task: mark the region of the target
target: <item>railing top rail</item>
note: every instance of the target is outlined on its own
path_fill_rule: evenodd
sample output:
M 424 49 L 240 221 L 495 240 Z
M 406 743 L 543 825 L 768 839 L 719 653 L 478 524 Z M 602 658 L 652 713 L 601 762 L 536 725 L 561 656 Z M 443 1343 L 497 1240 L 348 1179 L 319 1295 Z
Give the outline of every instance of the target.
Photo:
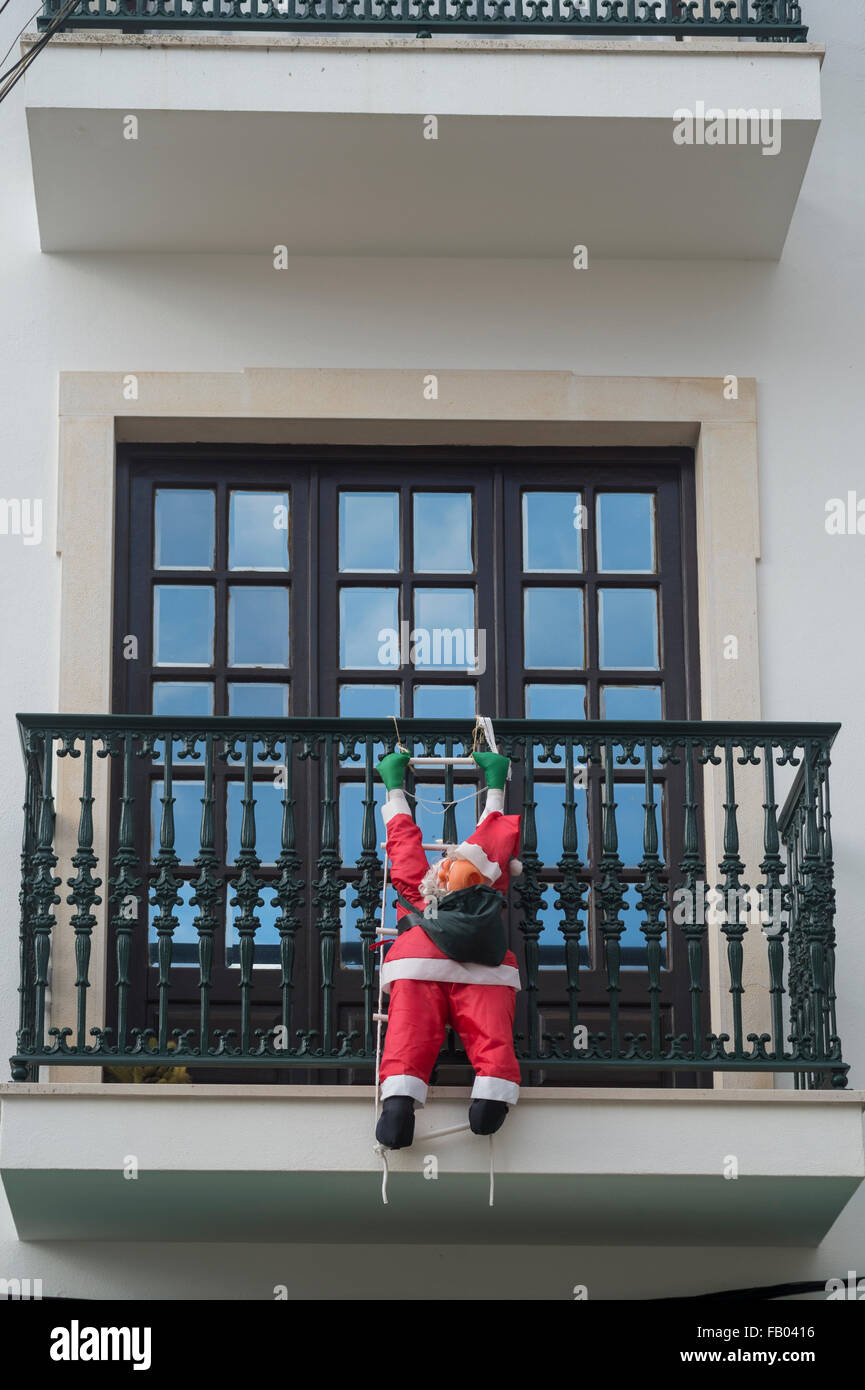
M 392 738 L 394 734 L 393 719 L 344 718 L 337 716 L 262 718 L 226 716 L 182 717 L 147 715 L 116 715 L 20 713 L 16 716 L 21 731 L 68 733 L 101 731 L 117 733 L 132 730 L 211 734 L 345 734 Z M 579 720 L 495 718 L 495 730 L 505 735 L 523 735 L 571 737 L 652 737 L 660 742 L 672 738 L 704 738 L 790 741 L 817 740 L 831 745 L 841 728 L 841 723 L 797 721 Z M 416 719 L 399 717 L 400 734 L 452 736 L 464 740 L 473 722 L 469 719 Z
M 717 8 L 713 0 L 693 0 L 684 10 L 651 2 L 622 15 L 618 4 L 602 10 L 596 0 L 585 0 L 584 6 L 570 0 L 459 0 L 252 0 L 218 0 L 185 8 L 182 0 L 83 0 L 64 19 L 61 28 L 118 26 L 125 31 L 215 29 L 360 31 L 432 33 L 463 32 L 503 34 L 544 33 L 594 37 L 626 37 L 649 35 L 654 37 L 717 36 L 806 43 L 808 34 L 797 0 L 745 0 L 744 14 L 734 16 L 728 4 Z M 55 24 L 65 0 L 46 0 L 38 25 L 41 30 Z

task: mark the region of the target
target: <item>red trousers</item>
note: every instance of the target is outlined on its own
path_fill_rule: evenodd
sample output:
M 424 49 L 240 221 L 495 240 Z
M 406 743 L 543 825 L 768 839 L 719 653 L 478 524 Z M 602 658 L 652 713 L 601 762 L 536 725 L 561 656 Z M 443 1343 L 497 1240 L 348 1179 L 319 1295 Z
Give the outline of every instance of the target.
M 392 1095 L 411 1095 L 420 1106 L 425 1102 L 429 1078 L 445 1039 L 446 1023 L 457 1031 L 476 1074 L 472 1098 L 499 1099 L 515 1105 L 520 1083 L 520 1068 L 514 1052 L 513 1031 L 516 992 L 508 986 L 460 984 L 427 980 L 397 979 L 391 985 L 386 1039 L 380 1074 L 383 1100 Z

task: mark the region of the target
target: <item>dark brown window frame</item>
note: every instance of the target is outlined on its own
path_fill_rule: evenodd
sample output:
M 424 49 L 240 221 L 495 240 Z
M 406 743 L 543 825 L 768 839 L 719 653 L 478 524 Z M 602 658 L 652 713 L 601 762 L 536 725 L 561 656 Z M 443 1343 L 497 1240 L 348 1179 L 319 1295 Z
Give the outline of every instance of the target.
M 590 692 L 589 717 L 598 717 L 595 694 L 602 679 L 619 685 L 664 683 L 664 717 L 699 719 L 699 668 L 696 589 L 696 507 L 692 450 L 651 448 L 320 446 L 118 445 L 113 712 L 140 713 L 143 672 L 120 655 L 120 637 L 131 630 L 131 577 L 139 560 L 138 582 L 152 582 L 152 533 L 134 525 L 144 489 L 214 485 L 219 495 L 230 487 L 286 490 L 286 477 L 307 469 L 308 483 L 302 509 L 292 495 L 292 566 L 287 581 L 298 592 L 296 576 L 308 571 L 313 537 L 321 534 L 321 516 L 342 485 L 373 490 L 397 484 L 404 494 L 472 486 L 488 493 L 493 513 L 493 558 L 483 574 L 479 507 L 474 514 L 474 573 L 457 576 L 412 574 L 408 549 L 402 548 L 398 575 L 350 575 L 349 584 L 409 586 L 478 586 L 478 625 L 482 627 L 482 602 L 504 612 L 504 622 L 493 622 L 480 710 L 495 717 L 524 717 L 523 687 L 527 682 L 585 684 Z M 675 630 L 665 627 L 660 647 L 663 672 L 599 670 L 592 605 L 586 601 L 587 665 L 582 671 L 526 672 L 506 655 L 523 623 L 519 567 L 502 561 L 521 554 L 521 506 L 512 503 L 522 484 L 550 489 L 560 484 L 582 490 L 582 476 L 592 474 L 596 490 L 667 490 L 664 525 L 672 526 L 671 491 L 676 492 L 674 561 L 664 569 L 671 537 L 661 538 L 662 508 L 657 509 L 659 574 L 617 578 L 586 569 L 578 575 L 536 574 L 532 582 L 635 587 L 668 585 L 665 594 L 675 590 L 679 613 Z M 320 713 L 322 696 L 328 701 L 324 712 L 336 714 L 337 684 L 368 681 L 372 673 L 339 671 L 336 596 L 339 583 L 335 508 L 331 505 L 332 535 L 318 546 L 317 574 L 292 612 L 291 671 L 269 672 L 269 678 L 292 680 L 291 713 Z M 562 970 L 542 970 L 537 1001 L 545 1024 L 554 1030 L 563 1007 Z M 317 1006 L 310 967 L 316 958 L 309 930 L 298 934 L 298 1005 L 304 997 L 312 1020 Z M 684 970 L 667 971 L 662 1005 L 687 1018 L 688 996 Z M 454 672 L 409 669 L 378 676 L 386 683 L 454 683 Z M 357 1008 L 357 970 L 338 967 L 337 978 L 347 1025 Z M 214 679 L 217 693 L 228 669 L 215 667 L 221 639 L 218 634 L 213 672 L 205 676 L 201 668 L 170 668 L 170 679 Z M 172 970 L 172 996 L 195 995 L 189 966 Z M 235 988 L 236 971 L 224 964 L 214 974 L 214 998 Z M 590 774 L 590 835 L 599 824 L 600 784 L 597 772 Z M 605 1001 L 586 975 L 581 1005 L 588 1016 Z M 133 964 L 133 988 L 150 994 L 146 961 Z M 587 562 L 593 553 L 595 505 L 589 505 L 585 539 Z M 669 821 L 669 792 L 665 802 L 665 839 L 672 862 L 677 848 Z M 230 572 L 229 582 L 263 583 L 261 572 Z M 301 688 L 295 655 L 302 640 L 309 665 Z M 628 1017 L 628 976 L 635 985 L 643 970 L 626 971 L 622 1021 Z M 267 680 L 260 671 L 230 669 L 230 679 Z M 322 634 L 329 619 L 334 636 L 329 660 L 323 651 Z M 310 828 L 309 857 L 316 857 L 318 825 Z M 639 769 L 621 769 L 621 781 L 640 781 Z M 538 780 L 556 780 L 554 770 L 538 772 Z M 545 869 L 543 878 L 554 887 L 558 874 Z M 140 645 L 150 663 L 148 629 Z M 640 1084 L 664 1084 L 664 1079 L 645 1076 Z M 217 613 L 217 634 L 224 629 L 224 613 Z M 159 579 L 171 582 L 173 572 L 159 571 Z M 223 540 L 217 525 L 217 564 Z M 661 622 L 668 623 L 669 601 L 662 610 Z M 173 577 L 180 582 L 192 576 L 184 570 Z M 355 877 L 350 869 L 342 874 L 347 885 Z M 511 798 L 520 798 L 519 786 L 512 783 Z M 227 712 L 216 695 L 215 712 Z

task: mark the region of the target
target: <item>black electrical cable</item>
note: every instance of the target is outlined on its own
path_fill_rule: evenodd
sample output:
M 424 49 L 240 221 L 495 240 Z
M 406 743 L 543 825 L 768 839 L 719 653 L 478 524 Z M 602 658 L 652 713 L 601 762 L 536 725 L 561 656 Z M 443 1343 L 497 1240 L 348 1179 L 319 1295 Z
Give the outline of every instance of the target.
M 768 1300 L 816 1292 L 825 1293 L 828 1280 L 811 1280 L 790 1283 L 720 1291 L 693 1295 L 669 1296 L 650 1301 L 679 1302 L 709 1301 Z
M 33 62 L 39 53 L 47 44 L 63 23 L 67 17 L 79 4 L 81 0 L 67 0 L 67 2 L 52 20 L 50 25 L 34 46 L 4 73 L 0 75 L 0 103 L 8 95 Z

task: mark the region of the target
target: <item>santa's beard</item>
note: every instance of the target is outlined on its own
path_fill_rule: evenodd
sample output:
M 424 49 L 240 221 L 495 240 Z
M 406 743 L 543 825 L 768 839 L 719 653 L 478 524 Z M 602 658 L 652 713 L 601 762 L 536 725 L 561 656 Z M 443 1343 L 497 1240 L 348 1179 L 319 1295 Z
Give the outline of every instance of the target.
M 450 890 L 439 875 L 440 861 L 430 867 L 419 885 L 419 892 L 428 904 L 432 899 L 439 900 L 446 896 Z

